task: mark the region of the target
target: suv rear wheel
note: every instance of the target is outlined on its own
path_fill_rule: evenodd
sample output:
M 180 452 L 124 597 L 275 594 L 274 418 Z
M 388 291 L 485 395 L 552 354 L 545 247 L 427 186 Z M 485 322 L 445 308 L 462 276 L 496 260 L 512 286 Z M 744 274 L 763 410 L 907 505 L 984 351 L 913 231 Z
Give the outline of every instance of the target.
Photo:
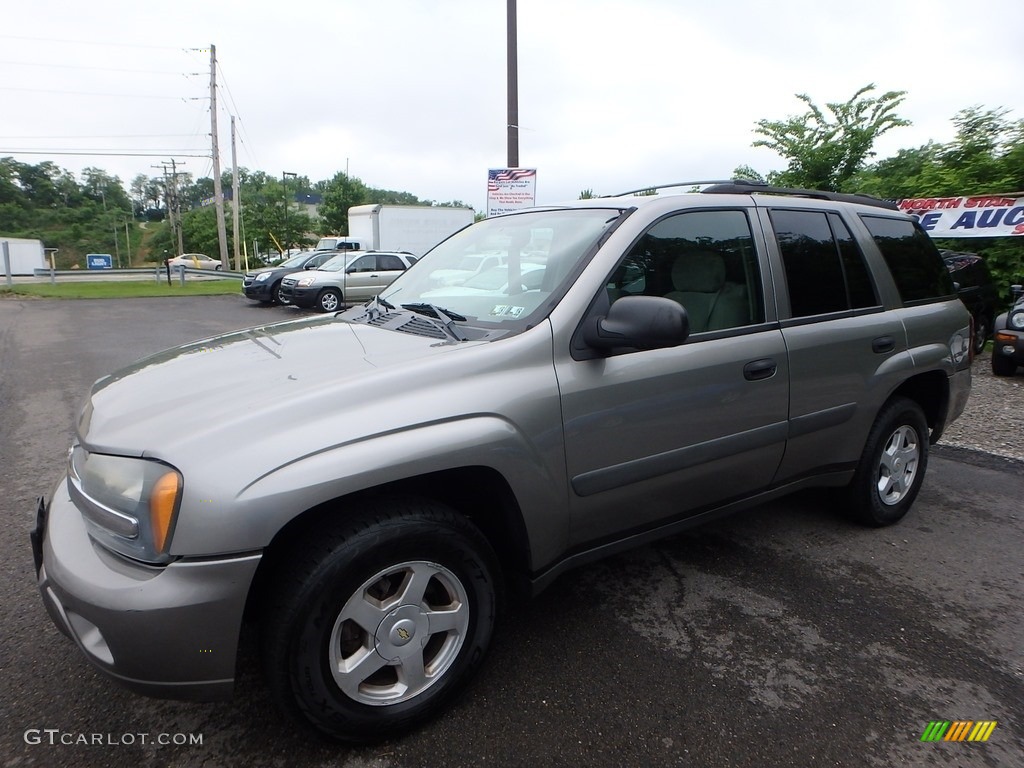
M 497 608 L 495 558 L 488 543 L 474 526 L 450 509 L 427 502 L 403 500 L 376 508 L 329 531 L 318 530 L 282 558 L 283 568 L 273 575 L 276 588 L 263 613 L 263 659 L 268 682 L 281 707 L 334 737 L 348 742 L 364 742 L 392 736 L 421 722 L 449 703 L 479 665 L 490 642 Z
M 898 397 L 889 401 L 880 412 L 870 432 L 854 478 L 849 487 L 849 505 L 852 513 L 860 522 L 877 527 L 894 524 L 904 517 L 919 492 L 927 465 L 929 444 L 927 423 L 921 407 L 910 399 Z

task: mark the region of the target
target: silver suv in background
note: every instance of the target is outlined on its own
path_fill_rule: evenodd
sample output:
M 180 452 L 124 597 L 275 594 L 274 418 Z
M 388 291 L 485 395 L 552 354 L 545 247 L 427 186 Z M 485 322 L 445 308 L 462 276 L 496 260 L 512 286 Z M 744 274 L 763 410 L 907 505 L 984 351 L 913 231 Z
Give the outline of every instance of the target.
M 33 548 L 42 599 L 53 620 L 96 667 L 135 691 L 163 697 L 207 699 L 231 695 L 243 619 L 256 621 L 269 688 L 283 709 L 338 739 L 368 742 L 415 726 L 449 704 L 482 664 L 507 592 L 537 592 L 571 567 L 806 487 L 832 487 L 857 519 L 873 527 L 896 523 L 908 513 L 924 481 L 930 446 L 964 407 L 970 390 L 970 318 L 933 243 L 914 220 L 877 199 L 731 182 L 690 193 L 597 198 L 488 218 L 450 236 L 371 301 L 341 313 L 232 333 L 154 355 L 95 383 L 80 415 L 65 477 L 38 506 Z M 501 253 L 501 279 L 469 289 L 448 282 L 468 254 Z M 152 408 L 152 392 L 185 390 L 189 398 Z M 289 395 L 267 401 L 248 383 L 255 380 Z M 218 387 L 196 393 L 194 381 L 217 381 Z
M 335 311 L 349 304 L 365 301 L 377 295 L 417 260 L 415 256 L 403 252 L 350 251 L 340 253 L 313 270 L 302 271 L 283 277 L 280 292 L 283 302 L 305 308 L 314 308 L 323 312 Z

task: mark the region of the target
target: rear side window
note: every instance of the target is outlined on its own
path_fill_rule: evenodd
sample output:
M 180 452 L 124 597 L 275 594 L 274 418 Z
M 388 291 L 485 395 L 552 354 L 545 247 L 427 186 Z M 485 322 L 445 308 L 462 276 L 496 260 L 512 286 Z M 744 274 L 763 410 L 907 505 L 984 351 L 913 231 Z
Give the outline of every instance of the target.
M 874 238 L 890 270 L 904 303 L 924 302 L 951 296 L 955 293 L 952 279 L 935 245 L 921 227 L 911 221 L 877 216 L 861 215 L 862 220 Z
M 806 317 L 877 306 L 873 285 L 862 255 L 846 225 L 838 215 L 817 211 L 800 211 L 776 209 L 769 212 L 784 266 L 793 317 Z

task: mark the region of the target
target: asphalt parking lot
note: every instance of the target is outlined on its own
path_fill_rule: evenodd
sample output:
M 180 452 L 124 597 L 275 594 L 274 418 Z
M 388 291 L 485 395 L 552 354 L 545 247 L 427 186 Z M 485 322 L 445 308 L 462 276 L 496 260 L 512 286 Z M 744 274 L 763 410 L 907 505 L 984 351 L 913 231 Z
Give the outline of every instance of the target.
M 146 353 L 219 332 L 299 316 L 294 309 L 256 306 L 238 296 L 80 301 L 0 299 L 0 513 L 5 524 L 0 531 L 0 766 L 348 766 L 352 768 L 402 768 L 416 766 L 1024 766 L 1024 516 L 1020 502 L 1024 463 L 959 449 L 934 450 L 923 491 L 910 515 L 898 527 L 867 531 L 836 515 L 830 495 L 812 492 L 750 510 L 725 521 L 568 573 L 533 602 L 506 616 L 480 677 L 456 707 L 414 734 L 369 748 L 343 748 L 293 725 L 275 710 L 259 676 L 251 633 L 245 636 L 235 698 L 227 703 L 195 704 L 149 700 L 124 691 L 95 672 L 47 618 L 36 590 L 28 538 L 36 495 L 48 492 L 62 470 L 77 408 L 93 379 Z M 936 721 L 997 721 L 984 743 L 921 741 L 929 722 Z

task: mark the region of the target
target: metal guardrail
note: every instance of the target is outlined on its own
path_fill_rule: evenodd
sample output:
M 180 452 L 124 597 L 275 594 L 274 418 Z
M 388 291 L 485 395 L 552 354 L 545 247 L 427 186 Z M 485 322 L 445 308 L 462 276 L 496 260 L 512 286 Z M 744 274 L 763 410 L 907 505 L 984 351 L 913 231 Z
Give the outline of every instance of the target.
M 67 277 L 83 279 L 101 280 L 106 275 L 134 275 L 154 277 L 157 282 L 177 276 L 183 285 L 186 275 L 194 275 L 216 279 L 243 279 L 245 273 L 232 271 L 201 269 L 191 267 L 177 266 L 171 267 L 169 276 L 166 267 L 162 265 L 154 267 L 132 268 L 118 268 L 98 270 L 57 270 L 42 268 L 34 269 L 34 277 L 49 277 L 51 283 L 55 283 L 58 277 Z

